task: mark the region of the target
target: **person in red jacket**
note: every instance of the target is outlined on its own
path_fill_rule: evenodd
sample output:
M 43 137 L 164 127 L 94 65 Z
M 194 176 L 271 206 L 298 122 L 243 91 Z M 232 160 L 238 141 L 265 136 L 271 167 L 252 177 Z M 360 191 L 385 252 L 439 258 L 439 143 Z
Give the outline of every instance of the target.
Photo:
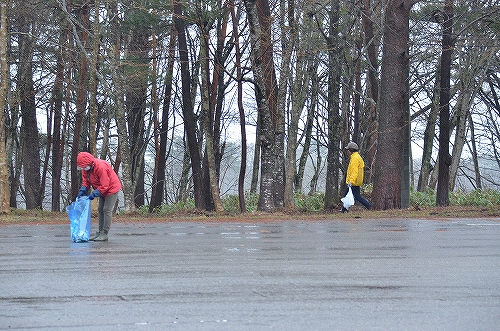
M 89 240 L 94 241 L 107 241 L 112 218 L 112 212 L 118 197 L 118 193 L 122 188 L 120 180 L 112 167 L 107 161 L 95 158 L 93 155 L 87 152 L 80 152 L 77 157 L 77 168 L 82 171 L 82 186 L 76 198 L 87 195 L 91 187 L 93 188 L 92 192 L 87 196 L 91 201 L 96 197 L 100 197 L 98 207 L 98 212 L 99 228 L 95 235 L 90 237 Z
M 369 201 L 362 197 L 360 193 L 360 188 L 363 182 L 364 178 L 364 162 L 358 151 L 359 151 L 358 145 L 354 142 L 349 142 L 345 149 L 346 149 L 350 157 L 350 161 L 348 167 L 346 177 L 346 183 L 347 185 L 345 195 L 347 194 L 349 187 L 351 188 L 354 198 L 362 204 L 366 209 L 370 209 L 371 206 Z M 342 207 L 342 212 L 344 213 L 348 212 L 348 209 Z

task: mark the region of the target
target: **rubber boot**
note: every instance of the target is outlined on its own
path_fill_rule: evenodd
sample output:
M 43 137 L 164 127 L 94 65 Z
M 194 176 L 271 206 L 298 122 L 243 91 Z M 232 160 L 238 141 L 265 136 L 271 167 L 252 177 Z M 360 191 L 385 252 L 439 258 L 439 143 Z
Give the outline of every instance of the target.
M 97 238 L 99 237 L 100 233 L 100 231 L 98 231 L 94 234 L 96 235 L 94 235 L 89 238 L 89 241 L 93 241 Z
M 96 241 L 100 241 L 98 242 L 108 241 L 108 236 L 105 232 L 101 232 L 98 237 L 93 240 Z

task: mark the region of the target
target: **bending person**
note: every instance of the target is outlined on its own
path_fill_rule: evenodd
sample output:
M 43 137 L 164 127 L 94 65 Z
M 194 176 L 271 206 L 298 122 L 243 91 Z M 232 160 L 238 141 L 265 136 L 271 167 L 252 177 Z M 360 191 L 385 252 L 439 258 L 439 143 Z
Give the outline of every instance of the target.
M 107 241 L 112 218 L 112 213 L 118 197 L 118 193 L 122 188 L 120 180 L 112 167 L 107 161 L 95 158 L 93 155 L 87 152 L 80 152 L 77 157 L 77 168 L 82 171 L 82 185 L 77 197 L 87 195 L 91 187 L 94 190 L 87 196 L 92 201 L 95 197 L 99 197 L 98 212 L 99 228 L 95 235 L 90 237 L 89 240 L 94 241 Z

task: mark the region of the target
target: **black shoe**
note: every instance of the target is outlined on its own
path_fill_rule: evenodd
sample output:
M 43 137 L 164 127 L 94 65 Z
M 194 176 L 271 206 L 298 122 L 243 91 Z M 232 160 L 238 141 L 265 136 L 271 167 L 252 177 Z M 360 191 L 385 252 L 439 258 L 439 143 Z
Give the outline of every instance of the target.
M 344 213 L 348 213 L 348 209 L 347 209 L 343 207 L 342 208 L 341 212 Z

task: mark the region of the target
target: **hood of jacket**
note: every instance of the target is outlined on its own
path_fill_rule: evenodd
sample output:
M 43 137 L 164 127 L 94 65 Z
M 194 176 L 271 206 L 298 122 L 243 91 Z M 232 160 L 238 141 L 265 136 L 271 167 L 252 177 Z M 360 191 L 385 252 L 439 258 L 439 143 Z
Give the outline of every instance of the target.
M 91 165 L 94 161 L 94 156 L 91 154 L 87 152 L 80 152 L 77 157 L 77 166 L 83 169 L 84 168 L 89 165 Z

